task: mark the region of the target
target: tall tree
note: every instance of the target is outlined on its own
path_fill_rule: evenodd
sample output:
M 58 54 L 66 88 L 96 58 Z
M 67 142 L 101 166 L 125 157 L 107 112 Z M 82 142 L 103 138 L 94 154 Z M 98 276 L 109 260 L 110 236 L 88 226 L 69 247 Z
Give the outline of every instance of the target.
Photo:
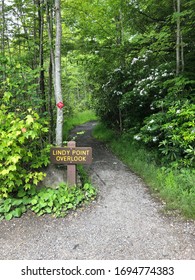
M 1 3 L 0 9 L 1 21 L 0 19 L 1 25 L 1 51 L 2 55 L 4 55 L 5 43 L 5 18 L 4 9 L 5 5 L 4 0 L 2 0 Z
M 54 80 L 55 84 L 54 88 L 55 92 L 55 97 L 57 108 L 56 132 L 56 145 L 58 146 L 62 146 L 63 140 L 63 109 L 62 111 L 63 106 L 63 102 L 61 84 L 61 36 L 62 32 L 61 27 L 61 1 L 59 0 L 55 0 L 56 23 L 56 32 L 55 53 L 55 66 L 54 68 L 55 76 Z
M 181 26 L 181 0 L 177 0 L 175 10 L 177 14 L 177 22 L 176 39 L 176 75 L 178 75 L 180 73 L 181 69 L 181 61 L 182 63 L 182 71 L 184 67 L 183 50 L 182 43 Z
M 44 40 L 43 42 L 44 36 L 43 37 L 44 29 L 44 0 L 38 0 L 37 3 L 38 9 L 38 13 L 39 37 L 39 64 L 40 68 L 39 83 L 39 88 L 42 101 L 43 104 L 41 109 L 42 109 L 43 112 L 46 112 L 46 101 L 45 90 L 45 86 L 44 67 L 44 47 L 43 49 Z

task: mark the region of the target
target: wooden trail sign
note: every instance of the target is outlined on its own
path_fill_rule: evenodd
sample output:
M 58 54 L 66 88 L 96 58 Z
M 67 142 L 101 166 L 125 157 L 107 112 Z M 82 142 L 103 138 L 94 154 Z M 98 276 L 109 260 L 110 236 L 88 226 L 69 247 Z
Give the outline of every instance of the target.
M 91 164 L 92 160 L 92 149 L 89 147 L 82 147 L 84 148 L 78 147 L 74 147 L 76 148 L 70 147 L 66 147 L 64 148 L 51 148 L 50 155 L 51 161 L 56 164 Z
M 50 159 L 52 163 L 57 164 L 63 164 L 67 165 L 67 181 L 68 185 L 72 185 L 71 186 L 76 184 L 76 164 L 91 164 L 92 162 L 92 148 L 90 147 L 76 147 L 76 142 L 74 141 L 69 141 L 67 147 L 55 147 L 51 148 L 50 153 Z

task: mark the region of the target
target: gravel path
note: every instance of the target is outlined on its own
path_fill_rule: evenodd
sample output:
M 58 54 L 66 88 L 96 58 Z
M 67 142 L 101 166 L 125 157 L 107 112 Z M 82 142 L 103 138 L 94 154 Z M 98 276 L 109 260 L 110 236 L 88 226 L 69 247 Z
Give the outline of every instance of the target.
M 91 146 L 93 149 L 93 164 L 88 168 L 93 182 L 99 189 L 98 199 L 86 208 L 80 209 L 64 218 L 55 219 L 50 216 L 38 217 L 30 212 L 24 215 L 19 219 L 14 219 L 0 222 L 0 253 L 1 259 L 103 259 L 195 259 L 195 221 L 185 221 L 177 217 L 165 216 L 162 211 L 163 206 L 153 198 L 151 196 L 147 187 L 139 177 L 134 174 L 120 161 L 101 143 L 95 140 L 91 136 L 91 130 L 95 122 L 90 122 L 75 129 L 73 133 L 80 131 L 86 131 L 83 135 L 79 135 L 77 146 Z

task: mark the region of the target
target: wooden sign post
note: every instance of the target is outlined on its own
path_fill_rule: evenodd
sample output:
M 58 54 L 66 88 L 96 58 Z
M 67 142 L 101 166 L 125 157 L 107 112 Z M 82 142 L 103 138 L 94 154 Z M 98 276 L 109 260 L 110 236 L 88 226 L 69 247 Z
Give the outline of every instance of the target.
M 71 186 L 75 185 L 77 181 L 76 178 L 76 164 L 91 164 L 92 160 L 92 148 L 90 147 L 76 147 L 76 142 L 74 141 L 69 141 L 67 147 L 55 147 L 51 148 L 50 153 L 50 158 L 52 163 L 57 164 L 63 164 L 67 165 L 67 182 L 69 186 Z
M 72 186 L 76 185 L 77 179 L 76 169 L 76 165 L 74 164 L 69 165 L 71 164 L 67 165 L 67 184 L 70 186 Z M 71 148 L 75 148 L 76 146 L 76 142 L 74 141 L 69 141 L 68 143 L 68 147 Z

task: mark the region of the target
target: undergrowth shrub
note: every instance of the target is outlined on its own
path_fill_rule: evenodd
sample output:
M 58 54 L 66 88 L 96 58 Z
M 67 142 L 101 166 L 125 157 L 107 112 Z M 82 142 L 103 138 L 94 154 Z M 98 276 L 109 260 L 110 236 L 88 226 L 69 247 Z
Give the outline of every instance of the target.
M 19 109 L 15 111 L 9 111 L 9 108 L 3 104 L 0 107 L 0 143 L 1 141 L 0 150 L 0 198 L 5 198 L 9 196 L 9 194 L 16 192 L 20 189 L 29 190 L 45 177 L 44 173 L 38 170 L 44 165 L 46 166 L 49 162 L 48 152 L 49 146 L 44 142 L 45 136 L 48 130 L 46 121 L 40 118 L 38 114 L 31 109 L 28 109 L 25 113 L 20 111 Z
M 96 196 L 96 189 L 90 184 L 86 173 L 82 166 L 79 166 L 79 171 L 81 175 L 82 186 L 75 186 L 69 187 L 63 183 L 59 185 L 56 189 L 45 187 L 41 188 L 36 185 L 45 177 L 44 173 L 40 171 L 42 167 L 48 165 L 49 161 L 49 155 L 50 145 L 47 144 L 47 140 L 48 125 L 47 121 L 39 117 L 39 115 L 30 108 L 25 113 L 18 109 L 13 112 L 3 103 L 0 107 L 0 139 L 1 143 L 0 148 L 0 220 L 4 219 L 8 220 L 19 217 L 29 209 L 39 216 L 45 214 L 51 214 L 57 217 L 64 217 L 70 209 L 74 209 L 78 206 L 91 200 Z
M 26 191 L 20 188 L 13 198 L 13 196 L 5 199 L 1 199 L 0 204 L 0 220 L 5 219 L 10 221 L 13 217 L 18 218 L 29 209 L 35 213 L 39 216 L 46 214 L 51 214 L 55 217 L 64 217 L 70 209 L 74 209 L 80 205 L 86 203 L 94 198 L 96 194 L 96 190 L 90 183 L 86 183 L 80 187 L 76 186 L 70 187 L 63 183 L 61 183 L 56 189 L 50 188 L 46 188 L 37 189 L 35 186 L 30 189 Z
M 154 114 L 145 120 L 145 125 L 142 127 L 141 132 L 134 137 L 136 140 L 146 144 L 149 147 L 156 147 L 162 157 L 162 162 L 167 165 L 171 165 L 176 168 L 189 167 L 195 167 L 195 104 L 190 103 L 187 101 L 182 104 L 178 102 L 169 107 L 167 111 Z

